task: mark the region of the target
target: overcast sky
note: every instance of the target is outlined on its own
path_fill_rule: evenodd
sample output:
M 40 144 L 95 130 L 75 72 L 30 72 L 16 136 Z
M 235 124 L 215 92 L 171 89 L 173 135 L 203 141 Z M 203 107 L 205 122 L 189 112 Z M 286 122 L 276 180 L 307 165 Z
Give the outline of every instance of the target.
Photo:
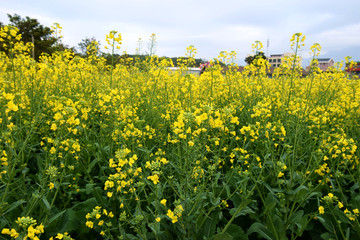
M 9 23 L 7 14 L 18 14 L 22 17 L 28 16 L 37 19 L 42 24 L 49 27 L 55 22 L 59 23 L 63 28 L 63 42 L 70 46 L 77 46 L 80 41 L 87 37 L 95 37 L 103 47 L 105 43 L 105 36 L 112 30 L 118 31 L 122 34 L 123 42 L 119 54 L 125 51 L 131 54 L 135 53 L 136 45 L 139 38 L 143 39 L 143 50 L 146 50 L 149 37 L 152 33 L 156 33 L 157 39 L 156 55 L 161 56 L 176 57 L 185 55 L 186 47 L 193 45 L 197 48 L 197 58 L 204 58 L 209 60 L 219 55 L 220 51 L 237 51 L 237 63 L 244 66 L 244 59 L 251 51 L 251 44 L 257 40 L 263 42 L 265 53 L 272 54 L 291 52 L 289 40 L 293 33 L 301 32 L 306 35 L 306 44 L 304 49 L 301 53 L 304 59 L 303 64 L 309 64 L 309 47 L 316 42 L 320 43 L 322 47 L 321 57 L 331 57 L 336 61 L 341 61 L 347 56 L 352 56 L 354 60 L 360 60 L 360 0 L 354 0 L 255 0 L 251 1 L 235 0 L 199 0 L 195 1 L 185 0 L 96 0 L 2 0 L 0 7 L 0 22 Z M 267 49 L 267 40 L 270 44 Z

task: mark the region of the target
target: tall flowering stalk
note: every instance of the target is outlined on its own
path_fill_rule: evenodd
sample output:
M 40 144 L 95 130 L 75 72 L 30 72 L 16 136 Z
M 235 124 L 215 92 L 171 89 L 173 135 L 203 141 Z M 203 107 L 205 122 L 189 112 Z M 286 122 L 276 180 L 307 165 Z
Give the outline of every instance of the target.
M 148 49 L 148 53 L 149 57 L 151 57 L 155 55 L 156 51 L 156 40 L 157 42 L 156 34 L 154 33 L 152 34 L 151 34 L 149 38 Z
M 108 34 L 106 35 L 106 39 L 105 39 L 108 46 L 105 46 L 105 49 L 111 49 L 111 72 L 110 87 L 112 87 L 112 74 L 114 66 L 114 55 L 116 50 L 120 50 L 120 46 L 122 43 L 122 39 L 121 34 L 114 30 L 113 30 Z
M 290 87 L 288 99 L 288 104 L 289 104 L 291 97 L 293 89 L 293 84 L 294 79 L 295 69 L 297 65 L 299 58 L 298 54 L 300 49 L 305 46 L 305 42 L 304 44 L 305 39 L 305 35 L 304 35 L 301 33 L 295 33 L 290 40 L 291 44 L 291 49 L 292 49 L 294 53 L 292 57 L 293 57 L 291 69 L 291 75 L 292 73 L 290 80 Z
M 321 49 L 321 45 L 318 43 L 313 44 L 310 48 L 311 52 L 309 53 L 313 56 L 312 57 L 310 65 L 310 69 L 312 73 L 318 66 L 318 60 L 316 58 L 320 53 Z
M 59 23 L 56 23 L 55 21 L 51 27 L 51 32 L 54 37 L 56 40 L 56 50 L 59 50 L 59 42 L 63 36 L 61 35 L 62 29 L 62 28 Z

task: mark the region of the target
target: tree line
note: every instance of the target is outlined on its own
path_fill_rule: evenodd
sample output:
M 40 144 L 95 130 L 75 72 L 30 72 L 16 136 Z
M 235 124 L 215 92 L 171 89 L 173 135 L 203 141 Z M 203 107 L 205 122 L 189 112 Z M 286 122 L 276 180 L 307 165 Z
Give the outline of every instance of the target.
M 32 56 L 37 62 L 42 54 L 51 54 L 57 51 L 62 51 L 66 49 L 73 51 L 75 55 L 82 57 L 87 57 L 89 53 L 89 47 L 92 47 L 92 54 L 105 58 L 108 64 L 112 64 L 112 58 L 115 60 L 113 64 L 124 63 L 126 59 L 131 59 L 134 61 L 126 61 L 128 64 L 132 62 L 145 60 L 149 55 L 153 55 L 155 52 L 155 40 L 153 35 L 149 38 L 153 40 L 149 44 L 149 52 L 141 54 L 138 47 L 135 54 L 130 54 L 124 53 L 122 54 L 114 53 L 113 57 L 112 54 L 103 52 L 100 49 L 100 41 L 97 41 L 95 37 L 86 37 L 75 47 L 66 45 L 61 41 L 61 37 L 55 37 L 51 28 L 43 25 L 36 19 L 31 18 L 27 16 L 24 18 L 17 14 L 12 14 L 14 15 L 7 14 L 10 23 L 6 25 L 18 28 L 20 34 L 24 43 L 32 42 L 34 46 L 34 51 L 32 52 Z M 7 53 L 6 39 L 2 39 L 3 42 L 0 45 L 0 51 Z M 163 58 L 171 59 L 176 68 L 179 57 L 160 57 Z M 195 66 L 198 66 L 206 60 L 198 58 L 195 61 Z M 0 27 L 5 27 L 4 23 L 0 22 Z M 141 43 L 141 39 L 138 40 L 139 47 Z M 97 42 L 98 44 L 94 46 L 93 42 Z M 180 57 L 183 58 L 187 57 Z

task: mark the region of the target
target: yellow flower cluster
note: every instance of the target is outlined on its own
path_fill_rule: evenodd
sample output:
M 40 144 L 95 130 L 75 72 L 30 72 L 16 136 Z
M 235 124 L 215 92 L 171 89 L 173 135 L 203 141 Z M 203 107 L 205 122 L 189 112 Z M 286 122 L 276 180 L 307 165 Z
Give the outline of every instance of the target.
M 119 50 L 122 43 L 122 41 L 121 34 L 114 30 L 113 30 L 108 34 L 106 35 L 106 39 L 105 39 L 108 45 L 111 47 L 112 51 L 114 51 L 114 47 L 115 48 Z M 106 49 L 108 49 L 108 46 L 105 46 Z
M 112 225 L 111 223 L 111 219 L 115 217 L 112 211 L 108 212 L 106 209 L 99 206 L 96 206 L 92 211 L 91 213 L 87 213 L 86 216 L 86 223 L 85 223 L 88 228 L 95 228 L 100 229 L 100 235 L 104 236 L 109 230 L 109 229 Z
M 4 149 L 1 153 L 0 157 L 1 156 L 0 161 L 1 161 L 1 165 L 3 166 L 8 166 L 8 164 L 7 160 L 8 160 L 7 156 L 8 156 L 5 150 Z
M 63 233 L 58 233 L 55 237 L 55 239 L 59 239 L 70 240 L 75 240 L 67 233 L 69 232 L 65 232 Z M 54 237 L 50 237 L 50 239 L 48 240 L 54 240 Z
M 17 224 L 21 229 L 19 232 L 15 228 L 10 229 L 6 228 L 2 229 L 1 233 L 4 234 L 9 235 L 11 238 L 16 239 L 23 233 L 24 239 L 39 240 L 41 233 L 44 233 L 44 228 L 43 224 L 37 225 L 37 221 L 30 217 L 20 217 L 15 221 Z
M 182 215 L 182 213 L 184 210 L 182 206 L 183 205 L 177 205 L 174 210 L 173 212 L 171 209 L 168 209 L 167 215 L 170 219 L 172 222 L 173 223 L 179 222 L 178 221 L 179 219 Z
M 295 33 L 290 40 L 291 44 L 291 48 L 295 50 L 299 49 L 305 45 L 304 42 L 306 38 L 302 33 Z
M 128 156 L 132 151 L 126 148 L 123 148 L 116 151 L 115 155 L 115 159 L 109 159 L 109 167 L 112 168 L 114 173 L 109 175 L 104 185 L 104 190 L 107 191 L 107 197 L 111 198 L 116 194 L 124 194 L 133 193 L 136 191 L 136 187 L 142 182 L 142 174 L 143 170 L 141 167 L 137 167 L 138 156 L 135 154 L 129 157 Z M 159 181 L 155 178 L 159 176 L 155 175 L 154 178 L 154 185 Z
M 51 27 L 51 31 L 54 36 L 57 40 L 58 37 L 59 39 L 63 38 L 62 34 L 61 36 L 62 28 L 59 23 L 53 23 L 53 25 Z
M 332 193 L 327 193 L 329 194 L 325 196 L 320 200 L 326 204 L 326 206 L 331 207 L 335 205 L 336 207 L 340 209 L 344 208 L 344 206 L 343 202 L 339 201 L 337 197 Z M 358 208 L 356 208 L 351 211 L 347 208 L 343 210 L 343 212 L 348 219 L 352 221 L 355 221 L 358 216 L 359 218 L 360 213 Z M 318 208 L 320 214 L 325 214 L 325 210 L 324 206 L 319 206 L 319 210 Z

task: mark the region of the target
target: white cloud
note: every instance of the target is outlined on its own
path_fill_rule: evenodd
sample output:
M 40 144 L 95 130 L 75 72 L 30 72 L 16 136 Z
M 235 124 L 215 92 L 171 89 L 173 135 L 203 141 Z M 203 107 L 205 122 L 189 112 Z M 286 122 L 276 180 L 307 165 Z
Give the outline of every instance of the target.
M 335 50 L 339 50 L 343 48 L 350 47 L 360 47 L 360 22 L 358 23 L 349 25 L 339 28 L 333 29 L 315 34 L 315 38 L 317 38 L 320 44 L 328 48 L 331 48 Z
M 360 5 L 359 1 L 344 0 L 341 4 L 334 0 L 328 0 L 325 5 L 322 1 L 304 0 L 275 0 L 271 1 L 265 0 L 248 1 L 242 0 L 200 0 L 196 1 L 186 0 L 179 1 L 161 0 L 99 0 L 77 1 L 72 0 L 52 1 L 39 0 L 35 1 L 14 0 L 3 1 L 0 10 L 0 21 L 7 22 L 6 13 L 17 13 L 23 17 L 27 16 L 38 19 L 41 24 L 48 26 L 57 21 L 63 27 L 64 43 L 75 47 L 83 38 L 95 36 L 104 46 L 105 35 L 111 30 L 117 30 L 122 34 L 123 40 L 122 51 L 134 52 L 138 38 L 143 38 L 143 46 L 145 50 L 150 33 L 154 33 L 158 36 L 157 55 L 175 56 L 184 55 L 187 46 L 194 45 L 198 50 L 198 56 L 208 58 L 216 57 L 220 51 L 225 50 L 229 51 L 234 50 L 239 53 L 239 59 L 243 59 L 251 50 L 251 44 L 257 40 L 262 41 L 266 53 L 266 40 L 270 39 L 269 53 L 278 53 L 290 51 L 290 39 L 293 33 L 302 32 L 307 36 L 305 54 L 313 42 L 319 42 L 323 47 L 323 52 L 330 52 L 353 47 L 358 49 L 360 41 L 360 25 L 357 10 Z

